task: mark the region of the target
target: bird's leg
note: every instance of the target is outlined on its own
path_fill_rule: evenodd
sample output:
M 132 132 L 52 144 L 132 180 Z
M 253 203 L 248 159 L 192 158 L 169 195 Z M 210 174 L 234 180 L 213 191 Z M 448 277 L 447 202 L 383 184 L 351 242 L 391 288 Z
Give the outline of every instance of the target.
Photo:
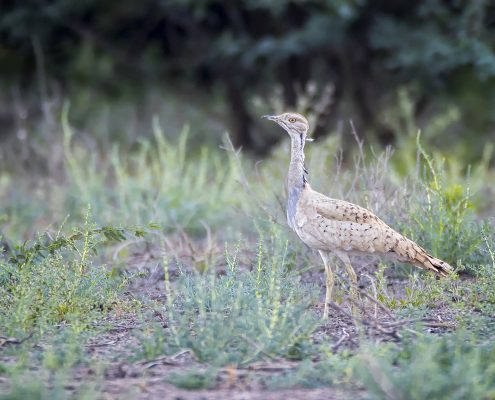
M 323 251 L 319 251 L 321 257 L 323 261 L 325 268 L 326 287 L 325 300 L 323 318 L 324 320 L 328 319 L 328 315 L 329 311 L 328 309 L 328 305 L 331 300 L 332 293 L 334 284 L 334 279 L 333 272 L 331 268 L 328 264 L 327 256 Z
M 350 291 L 351 297 L 356 298 L 357 298 L 357 276 L 354 269 L 351 264 L 350 262 L 344 264 L 348 275 L 349 277 Z
M 333 272 L 331 268 L 328 264 L 325 265 L 326 277 L 326 284 L 325 303 L 324 308 L 323 319 L 328 319 L 329 309 L 329 302 L 331 301 L 334 283 L 334 279 Z
M 350 261 L 348 254 L 344 252 L 336 252 L 337 255 L 341 260 L 344 264 L 347 273 L 349 278 L 350 296 L 352 298 L 351 309 L 353 316 L 356 312 L 356 309 L 354 305 L 354 301 L 356 301 L 358 297 L 357 292 L 357 276 L 355 271 Z

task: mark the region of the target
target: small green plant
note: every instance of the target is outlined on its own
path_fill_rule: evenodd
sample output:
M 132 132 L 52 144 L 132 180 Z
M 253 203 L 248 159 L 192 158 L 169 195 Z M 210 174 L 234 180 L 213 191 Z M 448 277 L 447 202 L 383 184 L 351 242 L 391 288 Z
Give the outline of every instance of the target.
M 485 238 L 487 234 L 493 238 L 494 228 L 487 223 L 478 220 L 473 210 L 472 197 L 468 178 L 464 187 L 459 184 L 448 184 L 443 164 L 434 161 L 424 150 L 421 146 L 418 135 L 417 145 L 420 153 L 425 162 L 426 168 L 423 178 L 420 182 L 422 190 L 417 192 L 416 200 L 410 204 L 409 217 L 414 223 L 402 224 L 401 229 L 404 234 L 430 250 L 432 254 L 469 273 L 475 274 L 480 265 L 485 265 L 491 262 L 489 251 Z
M 302 284 L 297 276 L 286 271 L 287 259 L 287 243 L 274 228 L 267 238 L 260 237 L 257 258 L 249 270 L 241 269 L 239 259 L 239 249 L 226 252 L 227 269 L 224 275 L 217 276 L 214 271 L 192 274 L 184 273 L 180 276 L 176 289 L 172 290 L 168 280 L 168 271 L 165 265 L 165 285 L 168 299 L 167 303 L 168 329 L 159 331 L 148 332 L 147 337 L 142 337 L 141 356 L 157 356 L 149 353 L 149 348 L 161 352 L 171 352 L 186 348 L 191 350 L 197 360 L 218 365 L 245 365 L 261 359 L 273 359 L 281 356 L 293 359 L 303 357 L 310 343 L 309 337 L 317 326 L 315 316 L 307 309 L 314 298 L 314 292 L 308 287 Z M 163 348 L 156 346 L 163 341 Z M 154 345 L 147 344 L 150 339 Z
M 0 260 L 0 333 L 9 335 L 22 334 L 35 328 L 41 333 L 52 326 L 63 322 L 72 324 L 72 329 L 84 330 L 96 313 L 104 312 L 117 302 L 124 283 L 121 279 L 115 277 L 103 266 L 93 264 L 94 253 L 104 242 L 122 240 L 124 236 L 123 229 L 109 227 L 97 228 L 90 225 L 88 212 L 84 229 L 75 229 L 72 233 L 65 235 L 59 232 L 55 238 L 41 236 L 32 244 L 25 243 L 15 247 L 11 254 Z
M 169 373 L 166 379 L 168 382 L 179 388 L 190 390 L 196 390 L 205 389 L 209 388 L 213 386 L 215 382 L 214 380 L 216 376 L 212 370 L 201 371 L 194 369 L 192 369 L 182 373 L 175 372 Z
M 476 343 L 470 335 L 462 330 L 455 334 L 442 337 L 429 336 L 409 338 L 400 346 L 393 345 L 385 346 L 369 346 L 361 351 L 357 359 L 356 374 L 368 391 L 372 399 L 459 399 L 487 399 L 495 397 L 495 347 L 492 341 L 481 344 Z
M 10 390 L 7 392 L 0 394 L 0 400 L 19 400 L 30 399 L 43 400 L 48 399 L 61 400 L 66 398 L 66 394 L 64 393 L 63 388 L 58 386 L 56 387 L 48 388 L 44 385 L 43 381 L 32 376 L 18 376 L 12 383 Z
M 140 346 L 137 355 L 134 359 L 144 358 L 145 359 L 152 359 L 163 353 L 166 345 L 165 340 L 165 336 L 163 332 L 163 327 L 159 324 L 148 323 L 145 329 L 140 334 Z
M 349 357 L 340 353 L 334 354 L 327 354 L 321 358 L 318 362 L 306 359 L 292 369 L 285 373 L 263 380 L 265 385 L 271 390 L 294 387 L 303 387 L 307 388 L 324 387 L 338 385 L 344 382 L 347 378 L 346 375 L 351 375 L 351 366 Z
M 71 184 L 70 192 L 76 195 L 67 197 L 66 207 L 71 215 L 77 214 L 82 204 L 91 204 L 94 210 L 94 218 L 100 224 L 113 224 L 117 219 L 128 225 L 145 225 L 152 221 L 160 221 L 160 225 L 167 230 L 174 230 L 178 224 L 185 229 L 202 230 L 201 220 L 206 220 L 209 224 L 225 222 L 229 216 L 228 209 L 242 204 L 237 193 L 236 169 L 225 152 L 213 151 L 205 147 L 192 157 L 188 153 L 188 127 L 186 126 L 179 135 L 177 144 L 170 143 L 166 138 L 156 117 L 153 121 L 154 139 L 140 142 L 135 151 L 124 157 L 115 146 L 106 164 L 94 159 L 88 149 L 73 143 L 73 133 L 68 120 L 68 105 L 63 112 L 64 146 L 67 173 Z M 111 182 L 110 188 L 106 182 Z
M 51 377 L 49 386 L 46 383 L 47 376 L 41 376 L 30 373 L 17 374 L 12 380 L 9 389 L 4 391 L 0 392 L 0 400 L 24 400 L 28 399 L 37 400 L 64 400 L 68 399 L 81 400 L 88 400 L 98 398 L 100 393 L 93 382 L 79 384 L 75 388 L 70 383 L 68 376 L 61 376 Z M 72 391 L 66 388 L 72 386 Z

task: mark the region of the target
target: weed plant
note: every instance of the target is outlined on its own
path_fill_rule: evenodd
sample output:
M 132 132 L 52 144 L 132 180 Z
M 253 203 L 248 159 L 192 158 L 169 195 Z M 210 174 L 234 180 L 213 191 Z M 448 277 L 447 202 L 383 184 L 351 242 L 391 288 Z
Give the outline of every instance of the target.
M 171 289 L 166 265 L 165 270 L 167 301 L 168 328 L 154 331 L 141 338 L 141 356 L 147 358 L 184 349 L 189 349 L 197 360 L 215 365 L 246 365 L 259 360 L 267 360 L 283 357 L 294 359 L 301 359 L 310 346 L 310 336 L 317 326 L 316 318 L 309 309 L 310 303 L 315 300 L 315 292 L 309 287 L 303 285 L 295 274 L 287 272 L 287 241 L 282 239 L 277 228 L 273 228 L 268 234 L 262 233 L 259 240 L 257 260 L 247 270 L 241 267 L 239 261 L 240 249 L 227 250 L 225 257 L 227 268 L 225 274 L 218 276 L 213 269 L 203 274 L 182 273 L 175 289 Z
M 415 201 L 411 202 L 408 213 L 408 219 L 413 222 L 401 223 L 401 229 L 404 234 L 430 250 L 432 254 L 469 273 L 475 275 L 493 265 L 493 261 L 490 247 L 495 239 L 495 229 L 490 223 L 478 219 L 474 210 L 469 175 L 464 181 L 464 185 L 457 183 L 449 184 L 447 179 L 444 165 L 433 160 L 420 145 L 418 136 L 418 149 L 425 162 L 425 169 L 414 196 Z
M 61 323 L 70 324 L 74 330 L 84 330 L 96 314 L 103 312 L 119 301 L 119 296 L 123 289 L 124 281 L 114 276 L 102 265 L 93 264 L 95 250 L 107 239 L 118 240 L 122 238 L 122 232 L 113 228 L 96 228 L 89 223 L 89 210 L 84 228 L 67 235 L 60 233 L 54 238 L 40 236 L 33 244 L 25 243 L 0 259 L 0 333 L 13 336 L 35 330 L 41 334 Z
M 495 347 L 492 341 L 479 344 L 474 336 L 462 330 L 455 334 L 442 337 L 430 336 L 409 338 L 400 346 L 373 346 L 363 349 L 357 360 L 356 371 L 362 382 L 368 390 L 372 399 L 447 399 L 451 400 L 464 399 L 490 399 L 495 395 Z
M 197 390 L 210 388 L 214 386 L 215 382 L 215 373 L 214 369 L 210 368 L 205 371 L 201 371 L 194 369 L 188 370 L 182 373 L 176 372 L 169 373 L 166 379 L 168 382 L 179 388 L 190 390 Z
M 294 387 L 302 387 L 307 388 L 324 387 L 348 384 L 351 378 L 352 372 L 352 357 L 348 354 L 329 352 L 323 351 L 320 355 L 320 362 L 315 362 L 309 359 L 305 359 L 295 368 L 285 373 L 263 380 L 263 383 L 271 390 Z
M 31 373 L 19 374 L 13 378 L 9 389 L 0 393 L 0 400 L 25 400 L 29 399 L 36 400 L 64 400 L 68 399 L 75 400 L 90 400 L 101 396 L 97 387 L 93 382 L 80 383 L 78 386 L 74 387 L 71 381 L 68 377 L 63 375 L 54 377 L 48 379 L 45 375 L 41 376 Z M 68 394 L 67 387 L 72 387 L 71 393 Z M 46 380 L 50 380 L 50 385 L 46 384 Z
M 71 185 L 67 206 L 69 214 L 73 214 L 86 204 L 91 204 L 94 210 L 94 219 L 101 224 L 113 224 L 117 221 L 124 225 L 145 225 L 155 221 L 167 231 L 173 230 L 178 226 L 184 229 L 197 230 L 204 230 L 200 221 L 206 221 L 209 225 L 218 226 L 229 218 L 229 210 L 241 205 L 241 198 L 237 195 L 236 168 L 230 163 L 228 155 L 203 147 L 197 157 L 188 157 L 188 131 L 187 127 L 180 133 L 178 143 L 174 146 L 166 139 L 156 119 L 154 121 L 154 141 L 142 141 L 131 155 L 125 157 L 119 153 L 118 147 L 114 147 L 109 154 L 107 162 L 103 164 L 94 158 L 88 150 L 82 147 L 75 147 L 72 143 L 73 134 L 69 124 L 66 110 L 63 118 L 65 151 L 68 180 Z

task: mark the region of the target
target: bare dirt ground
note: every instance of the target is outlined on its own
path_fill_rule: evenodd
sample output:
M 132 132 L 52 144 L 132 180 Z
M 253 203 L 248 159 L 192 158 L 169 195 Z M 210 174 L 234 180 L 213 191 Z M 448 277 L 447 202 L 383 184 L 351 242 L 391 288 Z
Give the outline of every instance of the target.
M 274 362 L 253 364 L 246 368 L 227 367 L 219 370 L 213 387 L 207 390 L 186 390 L 178 388 L 166 381 L 166 377 L 172 372 L 184 372 L 193 368 L 201 372 L 205 367 L 196 361 L 188 351 L 183 351 L 176 354 L 145 361 L 132 361 L 132 349 L 136 348 L 137 342 L 135 331 L 142 328 L 138 315 L 113 315 L 100 323 L 111 327 L 108 331 L 94 338 L 87 346 L 87 352 L 104 365 L 103 399 L 167 399 L 186 400 L 237 399 L 241 400 L 260 399 L 272 400 L 279 399 L 311 400 L 315 399 L 338 399 L 363 398 L 365 393 L 358 388 L 352 389 L 343 389 L 332 387 L 271 390 L 263 385 L 263 378 L 283 375 L 297 368 L 300 363 L 281 360 Z M 367 337 L 379 342 L 400 340 L 399 328 L 407 326 L 412 330 L 417 319 L 398 319 L 381 304 L 362 294 L 363 306 L 357 305 L 359 322 L 357 325 L 349 307 L 333 303 L 331 318 L 314 333 L 313 338 L 315 342 L 331 342 L 333 351 L 337 351 L 345 347 L 351 350 L 359 345 L 360 337 Z M 149 270 L 146 278 L 134 281 L 127 294 L 132 298 L 163 302 L 164 298 L 163 277 L 152 261 L 155 270 Z M 427 331 L 440 333 L 453 329 L 455 325 L 455 316 L 449 308 L 440 304 L 438 308 L 430 311 L 429 315 L 420 319 Z M 323 273 L 309 273 L 304 279 L 313 280 L 322 288 L 321 301 L 324 293 Z M 389 280 L 389 291 L 398 294 L 404 289 L 400 280 Z M 94 371 L 89 368 L 79 370 L 80 378 L 89 378 Z M 317 304 L 313 306 L 317 313 L 322 313 L 322 304 Z M 165 323 L 163 315 L 156 314 L 156 321 Z M 139 267 L 148 263 L 150 257 L 146 257 Z M 362 327 L 360 333 L 356 326 Z M 174 276 L 174 267 L 170 270 Z
M 137 344 L 133 330 L 140 328 L 139 323 L 134 315 L 108 318 L 104 323 L 114 327 L 107 332 L 94 338 L 87 346 L 87 353 L 105 365 L 104 379 L 102 383 L 104 399 L 164 399 L 187 400 L 205 400 L 222 399 L 247 400 L 264 399 L 268 400 L 285 399 L 305 400 L 361 398 L 364 393 L 358 389 L 352 391 L 335 388 L 299 388 L 280 390 L 269 390 L 261 383 L 263 378 L 284 374 L 297 368 L 300 363 L 282 360 L 275 362 L 253 364 L 246 368 L 225 367 L 219 371 L 213 388 L 206 390 L 186 390 L 178 388 L 167 382 L 166 377 L 172 372 L 182 372 L 194 368 L 201 372 L 205 367 L 196 362 L 189 352 L 185 351 L 151 360 L 133 362 L 128 360 L 132 357 L 132 350 Z M 327 335 L 340 330 L 352 329 L 343 319 L 337 319 L 326 326 L 316 334 L 322 339 Z M 95 371 L 86 367 L 78 370 L 77 379 L 87 381 Z M 339 346 L 345 342 L 340 340 Z

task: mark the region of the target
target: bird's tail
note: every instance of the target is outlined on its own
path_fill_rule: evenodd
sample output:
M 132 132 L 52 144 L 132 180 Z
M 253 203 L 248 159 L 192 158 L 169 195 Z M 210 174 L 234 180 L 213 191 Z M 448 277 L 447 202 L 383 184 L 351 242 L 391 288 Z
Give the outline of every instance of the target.
M 428 253 L 421 247 L 415 243 L 411 241 L 413 245 L 415 251 L 414 257 L 410 258 L 409 261 L 416 266 L 425 269 L 430 270 L 436 273 L 441 276 L 447 276 L 453 272 L 453 267 L 446 262 L 433 256 Z

